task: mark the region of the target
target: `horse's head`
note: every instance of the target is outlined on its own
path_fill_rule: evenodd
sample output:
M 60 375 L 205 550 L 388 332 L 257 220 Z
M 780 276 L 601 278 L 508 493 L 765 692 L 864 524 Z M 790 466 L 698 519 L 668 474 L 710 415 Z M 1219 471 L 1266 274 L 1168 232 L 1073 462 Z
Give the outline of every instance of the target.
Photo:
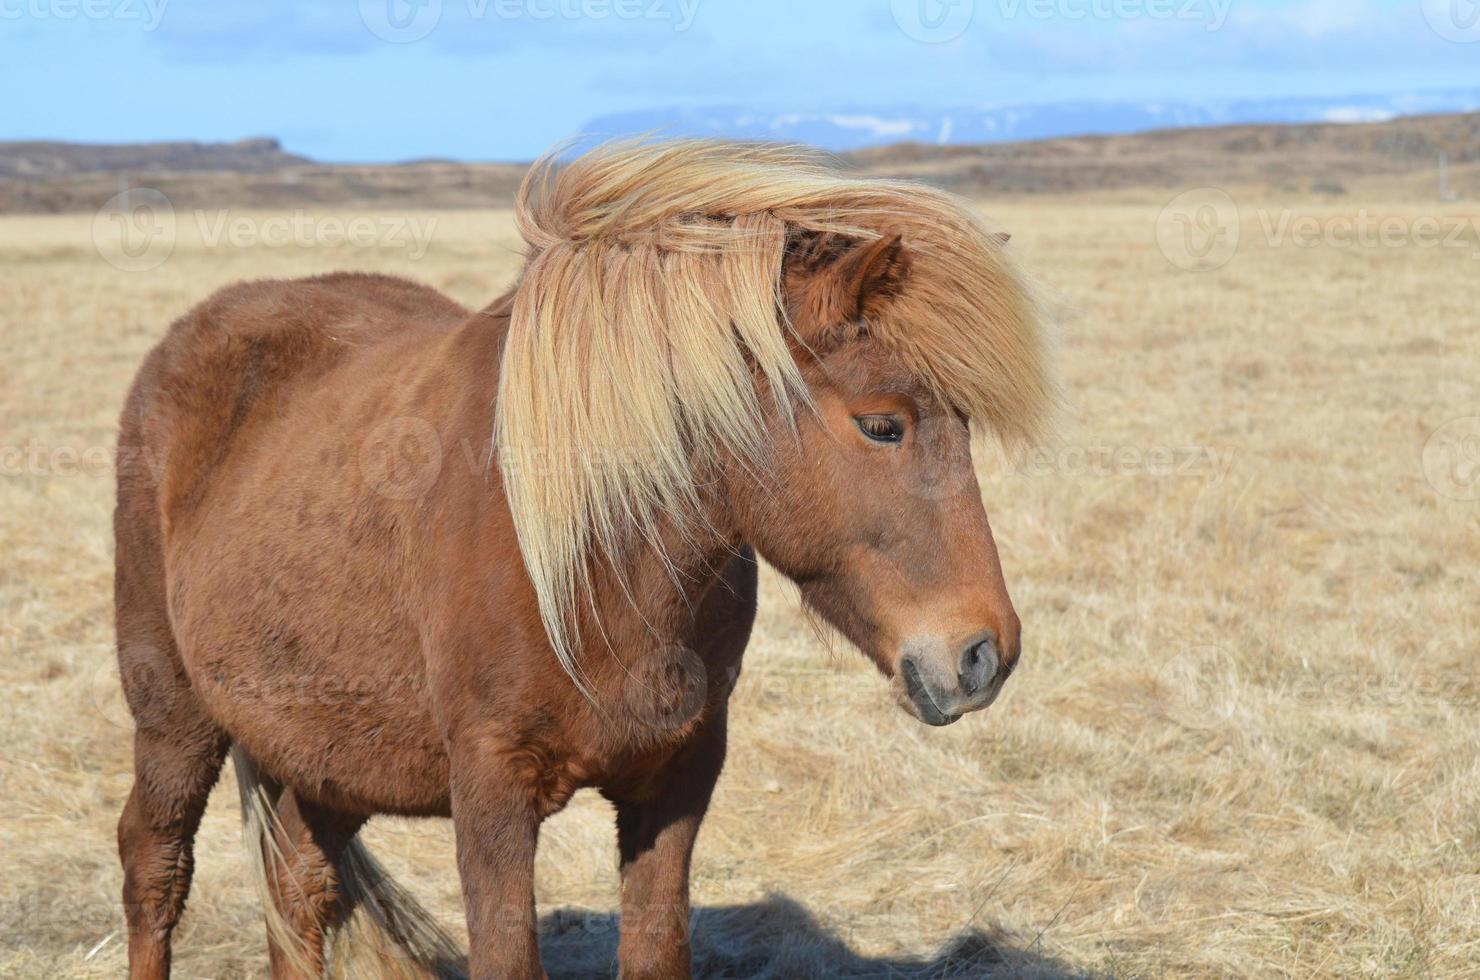
M 858 243 L 827 235 L 794 240 L 784 270 L 783 293 L 793 327 L 806 346 L 797 357 L 816 409 L 797 413 L 798 440 L 780 409 L 768 415 L 775 455 L 768 491 L 749 494 L 741 509 L 742 532 L 764 557 L 799 585 L 805 602 L 875 661 L 908 711 L 930 725 L 944 725 L 992 703 L 1020 656 L 1020 624 L 1008 595 L 972 460 L 968 419 L 889 345 L 870 335 L 870 317 L 908 286 L 910 255 L 897 238 Z
M 1036 436 L 1052 399 L 1034 293 L 995 235 L 967 203 L 920 184 L 845 176 L 801 150 L 755 144 L 678 141 L 618 145 L 555 168 L 548 160 L 527 176 L 516 215 L 531 252 L 516 292 L 501 365 L 496 424 L 498 457 L 520 546 L 556 656 L 579 683 L 577 611 L 587 603 L 593 552 L 622 559 L 655 546 L 673 572 L 685 546 L 721 550 L 743 539 L 799 584 L 806 602 L 875 660 L 912 714 L 936 725 L 991 703 L 1019 657 L 1019 623 L 1009 601 L 971 461 L 969 428 L 976 425 L 1016 444 Z M 525 468 L 525 452 L 558 449 L 581 465 Z

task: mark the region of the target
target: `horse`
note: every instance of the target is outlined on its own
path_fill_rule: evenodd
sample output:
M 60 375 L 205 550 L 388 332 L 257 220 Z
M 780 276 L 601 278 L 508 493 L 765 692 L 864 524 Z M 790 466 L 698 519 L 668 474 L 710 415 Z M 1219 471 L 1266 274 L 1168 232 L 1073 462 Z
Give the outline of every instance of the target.
M 613 803 L 621 878 L 618 965 L 624 978 L 690 976 L 688 876 L 695 840 L 726 755 L 727 708 L 756 613 L 757 555 L 797 585 L 803 607 L 875 662 L 899 707 L 929 726 L 990 706 L 1020 657 L 1020 634 L 972 461 L 973 428 L 1015 445 L 1038 435 L 1054 398 L 1036 293 L 997 233 L 963 201 L 926 185 L 857 176 L 804 149 L 704 140 L 645 140 L 550 156 L 530 168 L 515 202 L 527 256 L 513 288 L 477 312 L 410 280 L 359 273 L 231 284 L 184 314 L 141 364 L 120 419 L 120 457 L 151 461 L 119 472 L 115 519 L 117 640 L 122 687 L 134 718 L 134 781 L 118 826 L 131 978 L 165 978 L 191 879 L 194 834 L 228 752 L 233 757 L 266 918 L 271 975 L 542 977 L 532 882 L 538 828 L 581 788 L 595 788 Z M 466 956 L 375 863 L 356 833 L 376 814 L 451 818 L 469 939 Z

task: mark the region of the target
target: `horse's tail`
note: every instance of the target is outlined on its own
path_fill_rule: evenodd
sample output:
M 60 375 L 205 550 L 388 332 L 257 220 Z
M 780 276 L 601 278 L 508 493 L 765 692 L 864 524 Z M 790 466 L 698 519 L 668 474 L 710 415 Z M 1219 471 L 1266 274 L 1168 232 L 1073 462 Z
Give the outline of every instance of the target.
M 466 977 L 465 959 L 456 942 L 440 928 L 433 917 L 380 866 L 357 837 L 349 842 L 335 864 L 339 888 L 337 923 L 324 938 L 325 976 L 341 980 L 457 980 Z M 274 893 L 276 877 L 287 867 L 278 831 L 277 804 L 282 788 L 261 776 L 254 763 L 239 746 L 233 746 L 232 755 L 240 793 L 245 838 L 252 874 L 260 895 L 270 940 L 294 971 L 308 978 L 318 972 L 303 939 L 279 908 Z

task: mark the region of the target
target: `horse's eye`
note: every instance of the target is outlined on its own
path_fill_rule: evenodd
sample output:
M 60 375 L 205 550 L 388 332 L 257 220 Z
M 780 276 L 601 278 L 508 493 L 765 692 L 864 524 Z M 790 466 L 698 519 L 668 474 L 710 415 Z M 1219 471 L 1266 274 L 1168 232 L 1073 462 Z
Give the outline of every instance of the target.
M 898 443 L 903 439 L 904 429 L 902 422 L 894 416 L 880 415 L 857 416 L 855 420 L 862 433 L 872 440 L 883 443 Z

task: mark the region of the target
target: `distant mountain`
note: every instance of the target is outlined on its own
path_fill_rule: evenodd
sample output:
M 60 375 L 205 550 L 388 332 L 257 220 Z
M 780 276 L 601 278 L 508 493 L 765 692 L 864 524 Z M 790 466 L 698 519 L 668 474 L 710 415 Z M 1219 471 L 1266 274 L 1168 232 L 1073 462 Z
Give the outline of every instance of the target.
M 44 141 L 0 142 L 0 177 L 40 178 L 89 173 L 117 173 L 143 171 L 187 172 L 192 171 L 216 171 L 260 173 L 313 162 L 307 158 L 286 152 L 276 139 L 258 138 L 225 143 L 173 142 L 123 144 L 96 144 Z
M 1297 98 L 1216 102 L 1088 102 L 940 107 L 850 107 L 829 111 L 773 111 L 741 106 L 663 108 L 597 117 L 583 127 L 584 135 L 601 138 L 626 135 L 709 136 L 805 143 L 839 152 L 901 142 L 959 145 L 1047 139 L 1070 136 L 1126 134 L 1156 129 L 1275 123 L 1340 123 L 1381 122 L 1405 115 L 1472 112 L 1480 108 L 1480 90 L 1396 96 L 1355 96 L 1339 98 Z
M 1480 199 L 1480 111 L 1466 114 L 1413 116 L 1373 123 L 1246 124 L 1032 140 L 942 145 L 908 140 L 839 153 L 841 164 L 859 174 L 910 177 L 973 196 L 1153 191 L 1157 194 L 1196 188 L 1250 188 L 1253 193 L 1375 194 L 1384 200 Z M 178 209 L 359 207 L 389 209 L 508 207 L 526 165 L 434 161 L 370 165 L 316 164 L 284 152 L 271 140 L 241 144 L 150 144 L 119 146 L 0 143 L 0 213 L 93 212 L 127 186 L 159 191 Z

